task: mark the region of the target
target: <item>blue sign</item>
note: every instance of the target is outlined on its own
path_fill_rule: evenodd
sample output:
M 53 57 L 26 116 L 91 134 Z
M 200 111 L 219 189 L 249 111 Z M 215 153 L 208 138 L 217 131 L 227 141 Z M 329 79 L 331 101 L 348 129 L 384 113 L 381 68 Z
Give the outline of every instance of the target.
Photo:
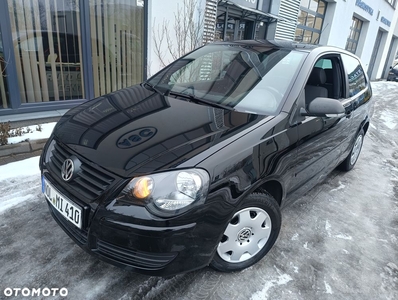
M 389 28 L 391 26 L 391 22 L 387 19 L 383 17 L 381 18 L 381 22 L 388 26 Z
M 359 7 L 367 12 L 371 15 L 373 16 L 373 10 L 374 12 L 373 8 L 372 8 L 364 2 L 360 0 L 356 0 L 356 1 L 355 5 Z

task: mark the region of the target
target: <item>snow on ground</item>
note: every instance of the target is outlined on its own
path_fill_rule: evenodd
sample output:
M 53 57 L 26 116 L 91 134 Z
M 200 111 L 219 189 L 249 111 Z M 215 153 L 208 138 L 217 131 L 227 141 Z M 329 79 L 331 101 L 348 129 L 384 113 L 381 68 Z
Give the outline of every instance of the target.
M 289 282 L 293 280 L 292 277 L 287 274 L 279 274 L 279 275 L 276 279 L 272 279 L 266 282 L 262 288 L 262 290 L 258 291 L 252 295 L 251 300 L 263 300 L 268 298 L 268 293 L 267 293 L 269 289 L 278 286 L 285 285 Z M 277 273 L 280 273 L 279 269 Z
M 41 124 L 41 131 L 37 131 L 37 125 L 30 126 L 24 127 L 22 128 L 24 129 L 28 127 L 32 132 L 26 133 L 20 136 L 12 137 L 8 138 L 8 143 L 10 144 L 14 144 L 19 143 L 28 139 L 31 140 L 35 140 L 39 139 L 48 138 L 51 134 L 56 123 L 57 122 L 50 122 L 52 123 Z
M 396 124 L 395 118 L 392 112 L 388 112 L 381 116 L 381 120 L 383 121 L 384 125 L 388 127 L 390 129 L 394 129 L 396 127 L 397 123 Z
M 35 199 L 34 195 L 29 193 L 29 191 L 34 192 L 40 184 L 39 156 L 34 157 L 0 166 L 0 215 L 6 211 L 24 202 Z M 37 125 L 32 126 L 28 126 L 30 133 L 26 133 L 21 136 L 12 137 L 8 138 L 8 144 L 15 144 L 27 140 L 47 139 L 51 134 L 56 123 L 55 121 L 50 123 L 41 124 L 41 131 L 37 131 Z M 27 127 L 23 127 L 24 130 Z
M 0 181 L 1 181 L 12 178 L 17 178 L 23 176 L 30 176 L 40 174 L 39 163 L 39 156 L 35 156 L 37 157 L 34 157 L 19 161 L 0 166 Z
M 31 158 L 15 162 L 0 166 L 0 215 L 4 212 L 24 202 L 35 198 L 32 193 L 38 189 L 40 182 L 39 155 Z

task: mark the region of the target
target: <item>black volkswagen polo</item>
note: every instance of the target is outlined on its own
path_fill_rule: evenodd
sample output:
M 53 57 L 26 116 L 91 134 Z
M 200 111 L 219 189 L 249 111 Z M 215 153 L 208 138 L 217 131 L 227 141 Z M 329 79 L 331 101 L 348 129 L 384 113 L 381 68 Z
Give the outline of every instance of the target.
M 81 247 L 98 258 L 126 269 L 151 275 L 167 276 L 200 268 L 209 265 L 220 271 L 234 271 L 243 269 L 259 261 L 274 245 L 281 227 L 281 208 L 302 195 L 337 167 L 348 171 L 356 164 L 369 123 L 369 101 L 372 95 L 370 84 L 358 58 L 343 50 L 330 47 L 315 47 L 287 42 L 241 41 L 207 45 L 179 59 L 143 83 L 108 94 L 87 102 L 67 112 L 57 124 L 41 155 L 42 186 L 51 214 L 62 229 Z

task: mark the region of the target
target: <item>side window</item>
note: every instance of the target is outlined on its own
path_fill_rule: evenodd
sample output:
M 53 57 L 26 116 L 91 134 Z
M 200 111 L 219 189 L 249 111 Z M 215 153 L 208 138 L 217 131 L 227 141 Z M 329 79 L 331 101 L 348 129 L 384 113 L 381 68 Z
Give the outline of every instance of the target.
M 323 59 L 319 59 L 315 65 L 315 67 L 317 67 L 325 69 L 332 69 L 332 63 L 330 58 L 321 58 Z
M 349 94 L 350 97 L 354 96 L 360 92 L 361 90 L 365 89 L 367 84 L 364 70 L 363 70 L 359 61 L 355 58 L 348 55 L 342 54 L 343 63 L 344 63 L 346 71 L 348 76 Z
M 336 99 L 341 99 L 343 94 L 342 93 L 343 88 L 342 73 L 342 67 L 340 59 L 337 55 L 328 55 L 317 60 L 312 70 L 306 85 L 305 88 L 305 101 L 307 106 L 314 98 L 321 97 Z

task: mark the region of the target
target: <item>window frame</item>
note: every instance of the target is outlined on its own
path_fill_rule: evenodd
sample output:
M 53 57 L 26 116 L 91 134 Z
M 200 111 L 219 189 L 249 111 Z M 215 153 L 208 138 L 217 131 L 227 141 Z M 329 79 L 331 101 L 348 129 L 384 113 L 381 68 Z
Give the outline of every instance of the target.
M 327 2 L 324 0 L 318 0 L 318 2 L 317 11 L 316 11 L 310 9 L 311 1 L 308 1 L 308 5 L 307 7 L 300 5 L 299 13 L 298 17 L 303 12 L 307 14 L 305 18 L 304 19 L 304 24 L 298 24 L 295 31 L 295 36 L 294 40 L 298 42 L 312 44 L 319 44 L 319 39 L 320 41 L 323 25 L 327 10 Z M 312 26 L 313 27 L 307 26 L 307 22 L 308 16 L 309 14 L 315 17 Z M 303 40 L 306 32 L 311 32 L 311 36 L 310 41 L 309 43 Z M 323 14 L 322 14 L 318 12 L 319 2 L 322 2 L 324 5 L 324 9 Z M 316 25 L 317 21 L 317 19 L 322 19 L 320 29 L 316 29 L 314 26 Z M 313 41 L 314 37 L 314 33 L 319 35 L 316 39 L 316 43 L 314 42 Z M 302 30 L 302 34 L 298 35 L 297 34 L 298 30 Z M 296 38 L 299 37 L 301 38 Z
M 346 50 L 353 54 L 355 54 L 357 50 L 360 37 L 361 37 L 361 33 L 363 26 L 363 21 L 353 15 L 352 18 L 352 22 L 350 28 L 350 32 L 347 38 L 345 49 Z M 355 43 L 355 48 L 351 49 L 348 48 L 348 46 L 350 42 L 353 44 Z M 358 32 L 358 37 L 356 40 L 355 37 Z M 357 28 L 358 24 L 360 24 L 360 28 L 359 29 Z M 351 36 L 354 36 L 354 38 L 351 38 Z M 359 21 L 356 23 L 355 22 L 357 22 L 355 21 Z M 355 23 L 355 24 L 355 27 L 354 24 Z
M 304 108 L 306 107 L 305 105 L 305 88 L 307 85 L 309 78 L 310 75 L 312 71 L 316 66 L 316 65 L 320 60 L 324 59 L 328 59 L 331 61 L 332 65 L 332 69 L 334 69 L 333 67 L 337 68 L 340 75 L 341 85 L 341 97 L 337 99 L 332 97 L 327 97 L 330 99 L 334 99 L 343 102 L 349 98 L 348 95 L 348 78 L 346 74 L 346 71 L 344 63 L 343 64 L 341 53 L 336 52 L 333 52 L 329 53 L 324 53 L 319 56 L 315 59 L 313 64 L 310 70 L 309 75 L 302 89 L 301 93 L 303 93 L 304 95 Z
M 17 114 L 29 113 L 60 110 L 72 108 L 89 100 L 94 99 L 94 81 L 92 67 L 92 57 L 90 23 L 90 10 L 89 1 L 79 0 L 79 18 L 81 26 L 81 31 L 80 35 L 82 50 L 81 64 L 83 69 L 83 83 L 85 94 L 85 98 L 81 99 L 74 99 L 62 101 L 37 102 L 33 103 L 22 103 L 18 82 L 18 75 L 16 65 L 14 47 L 4 47 L 4 56 L 8 58 L 7 63 L 6 83 L 8 87 L 8 94 L 9 108 L 0 108 L 0 117 Z M 12 30 L 7 1 L 0 1 L 7 8 L 0 10 L 0 29 L 2 33 L 2 39 L 3 45 L 13 45 Z M 143 11 L 143 60 L 142 77 L 144 82 L 147 78 L 147 69 L 148 67 L 146 63 L 148 58 L 148 32 L 144 29 L 148 28 L 148 10 L 149 0 L 142 0 L 144 4 Z
M 395 9 L 396 8 L 397 0 L 385 0 L 389 5 Z
M 345 53 L 341 53 L 341 59 L 343 66 L 345 75 L 346 89 L 345 87 L 346 93 L 346 99 L 355 98 L 363 92 L 361 91 L 366 90 L 369 86 L 369 80 L 361 62 L 358 58 L 353 55 L 352 55 Z M 348 74 L 348 70 L 345 62 L 344 61 L 344 57 L 345 55 L 348 59 L 349 58 L 355 59 L 362 70 L 364 78 L 364 82 L 365 82 L 364 88 L 352 95 L 350 93 L 350 84 Z

